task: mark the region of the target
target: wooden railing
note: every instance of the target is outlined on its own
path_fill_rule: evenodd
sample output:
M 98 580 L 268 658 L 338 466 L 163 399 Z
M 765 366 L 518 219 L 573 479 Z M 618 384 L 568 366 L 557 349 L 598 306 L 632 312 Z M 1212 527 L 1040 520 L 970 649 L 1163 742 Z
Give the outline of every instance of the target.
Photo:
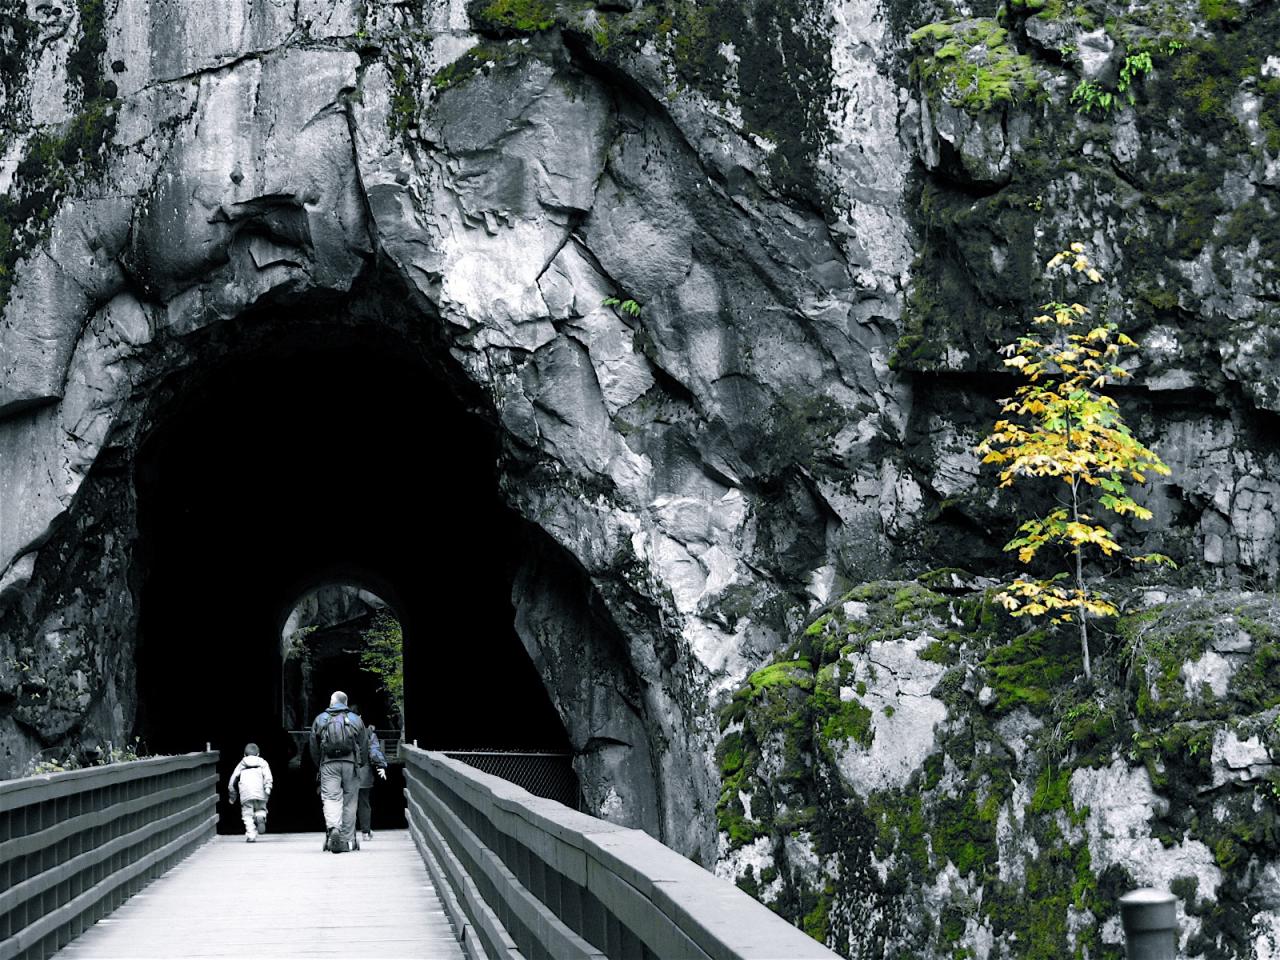
M 836 955 L 731 884 L 714 876 L 640 831 L 620 827 L 532 795 L 521 788 L 443 755 L 402 744 L 409 828 L 468 958 L 562 960 L 613 958 L 692 960 L 836 960 Z
M 0 782 L 0 959 L 43 960 L 162 873 L 215 832 L 217 751 L 128 762 Z

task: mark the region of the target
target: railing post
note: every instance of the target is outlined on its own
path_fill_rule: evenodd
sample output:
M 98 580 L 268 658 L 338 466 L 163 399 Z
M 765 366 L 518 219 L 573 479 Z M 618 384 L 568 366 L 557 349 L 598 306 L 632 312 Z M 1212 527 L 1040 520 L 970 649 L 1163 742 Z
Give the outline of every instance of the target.
M 1176 960 L 1178 930 L 1176 916 L 1176 899 L 1171 893 L 1149 888 L 1142 888 L 1126 894 L 1120 898 L 1121 917 L 1126 939 L 1126 953 L 1128 960 Z

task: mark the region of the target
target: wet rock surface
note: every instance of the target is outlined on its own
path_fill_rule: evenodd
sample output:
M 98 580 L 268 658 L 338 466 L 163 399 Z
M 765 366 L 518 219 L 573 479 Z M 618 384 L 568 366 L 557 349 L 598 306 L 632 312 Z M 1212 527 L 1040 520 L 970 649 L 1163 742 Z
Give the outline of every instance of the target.
M 991 884 L 1067 883 L 1111 826 L 1082 799 L 1092 774 L 1039 784 L 1042 739 L 1060 720 L 1014 697 L 978 665 L 965 676 L 933 644 L 986 627 L 980 620 L 904 632 L 786 664 L 782 655 L 813 614 L 857 585 L 955 563 L 994 574 L 1011 566 L 1000 550 L 1025 502 L 981 470 L 973 452 L 1008 387 L 996 350 L 1046 297 L 1040 265 L 1067 241 L 1087 240 L 1105 270 L 1116 319 L 1144 345 L 1125 411 L 1174 471 L 1143 496 L 1155 517 L 1127 535 L 1180 561 L 1169 588 L 1274 589 L 1280 561 L 1275 314 L 1280 127 L 1275 8 L 1218 3 L 1149 13 L 1104 3 L 1073 13 L 1053 4 L 979 5 L 948 22 L 930 5 L 872 1 L 578 4 L 367 0 L 207 5 L 84 1 L 0 12 L 0 753 L 11 772 L 38 747 L 123 739 L 136 721 L 137 587 L 157 560 L 139 548 L 133 476 L 139 449 L 202 371 L 269 345 L 273 329 L 397 337 L 491 429 L 503 502 L 547 539 L 519 544 L 512 600 L 517 631 L 563 718 L 593 812 L 643 828 L 730 875 L 852 956 L 852 933 L 874 923 L 883 944 L 907 943 L 904 906 L 857 907 L 849 891 L 903 883 L 940 924 L 912 949 L 1020 956 Z M 746 680 L 760 703 L 813 701 L 831 747 L 804 807 L 827 813 L 764 824 L 759 789 L 726 798 L 720 711 Z M 1184 709 L 1206 690 L 1228 702 L 1269 640 L 1246 628 L 1247 642 L 1216 634 L 1152 687 Z M 1270 783 L 1261 732 L 1203 732 L 1208 795 Z M 1115 933 L 1101 928 L 1117 871 L 1097 866 L 1098 895 L 1066 905 L 1045 944 L 1111 949 Z M 976 750 L 1011 750 L 1025 775 L 991 793 L 962 788 L 983 778 L 955 745 L 965 722 L 993 730 Z M 1265 843 L 1202 830 L 1227 890 L 1241 862 L 1268 864 Z M 758 730 L 762 782 L 790 768 L 788 710 Z M 1252 886 L 1222 926 L 1238 942 L 1276 935 Z M 905 827 L 875 805 L 922 774 L 933 805 Z M 925 839 L 918 825 L 972 802 L 971 835 Z M 1187 844 L 1155 803 L 1131 836 Z M 835 618 L 853 625 L 885 599 L 869 587 Z M 763 791 L 787 808 L 786 778 Z M 1133 760 L 1110 752 L 1089 769 Z

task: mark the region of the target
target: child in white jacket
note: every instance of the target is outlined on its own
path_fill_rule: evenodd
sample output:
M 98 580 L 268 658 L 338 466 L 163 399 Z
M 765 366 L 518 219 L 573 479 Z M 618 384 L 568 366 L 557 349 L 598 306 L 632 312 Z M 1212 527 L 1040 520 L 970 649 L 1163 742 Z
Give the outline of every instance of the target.
M 269 764 L 259 756 L 259 747 L 254 743 L 248 743 L 244 750 L 244 756 L 233 772 L 228 785 L 229 796 L 233 804 L 239 798 L 247 842 L 255 842 L 258 833 L 266 830 L 267 805 L 272 787 L 273 780 Z

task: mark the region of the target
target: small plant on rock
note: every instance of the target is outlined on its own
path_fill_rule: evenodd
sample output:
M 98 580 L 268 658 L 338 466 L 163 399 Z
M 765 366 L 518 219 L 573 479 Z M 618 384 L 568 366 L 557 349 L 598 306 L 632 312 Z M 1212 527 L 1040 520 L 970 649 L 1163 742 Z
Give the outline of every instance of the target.
M 1110 109 L 1117 101 L 1115 95 L 1087 79 L 1082 79 L 1074 89 L 1071 95 L 1071 102 L 1076 105 L 1078 113 L 1087 114 L 1096 111 L 1104 113 Z
M 620 311 L 628 316 L 637 317 L 641 314 L 642 306 L 635 300 L 630 298 L 622 299 L 612 296 L 605 299 L 602 303 L 603 306 L 615 307 Z
M 60 748 L 54 748 L 36 754 L 30 758 L 24 771 L 24 776 L 33 776 L 59 773 L 82 768 L 81 764 L 75 755 Z
M 24 776 L 52 774 L 92 767 L 135 761 L 150 756 L 139 736 L 117 747 L 112 741 L 107 741 L 105 747 L 98 748 L 52 747 L 38 753 L 30 758 L 23 772 Z
M 616 297 L 605 297 L 600 306 L 605 307 L 616 307 L 628 316 L 640 316 L 640 305 L 629 297 L 624 300 L 620 300 Z
M 1178 40 L 1170 39 L 1154 47 L 1144 47 L 1126 55 L 1119 71 L 1114 90 L 1110 90 L 1086 78 L 1080 80 L 1070 96 L 1070 101 L 1076 108 L 1077 113 L 1088 115 L 1096 111 L 1104 115 L 1110 111 L 1123 109 L 1127 105 L 1133 106 L 1137 100 L 1137 84 L 1155 69 L 1152 50 L 1169 57 L 1184 45 Z
M 138 760 L 147 756 L 146 750 L 143 745 L 140 737 L 135 737 L 131 743 L 127 741 L 123 744 L 118 746 L 109 740 L 100 762 L 104 764 L 129 762 Z
M 1147 483 L 1148 474 L 1168 475 L 1171 471 L 1158 455 L 1133 436 L 1114 399 L 1103 392 L 1108 384 L 1129 378 L 1119 363 L 1122 351 L 1139 346 L 1108 319 L 1093 319 L 1090 307 L 1064 298 L 1046 303 L 1032 322 L 1032 330 L 1001 349 L 1005 365 L 1017 370 L 1027 381 L 1001 404 L 1003 416 L 976 449 L 986 463 L 998 465 L 1001 488 L 1028 479 L 1052 479 L 1060 492 L 1057 506 L 1044 516 L 1026 520 L 1004 550 L 1017 552 L 1020 562 L 1030 564 L 1045 547 L 1063 550 L 1069 567 L 1044 579 L 1019 576 L 996 597 L 1013 616 L 1049 616 L 1053 624 L 1074 623 L 1078 626 L 1085 677 L 1092 678 L 1088 636 L 1088 619 L 1115 615 L 1117 607 L 1096 585 L 1086 566 L 1086 551 L 1097 551 L 1107 558 L 1124 553 L 1111 530 L 1100 521 L 1097 511 L 1148 520 L 1152 513 L 1133 499 L 1129 485 Z M 1072 279 L 1101 284 L 1102 275 L 1090 264 L 1084 244 L 1075 243 L 1049 260 L 1047 268 L 1063 287 Z M 1155 553 L 1127 557 L 1134 563 L 1174 564 L 1166 555 Z

